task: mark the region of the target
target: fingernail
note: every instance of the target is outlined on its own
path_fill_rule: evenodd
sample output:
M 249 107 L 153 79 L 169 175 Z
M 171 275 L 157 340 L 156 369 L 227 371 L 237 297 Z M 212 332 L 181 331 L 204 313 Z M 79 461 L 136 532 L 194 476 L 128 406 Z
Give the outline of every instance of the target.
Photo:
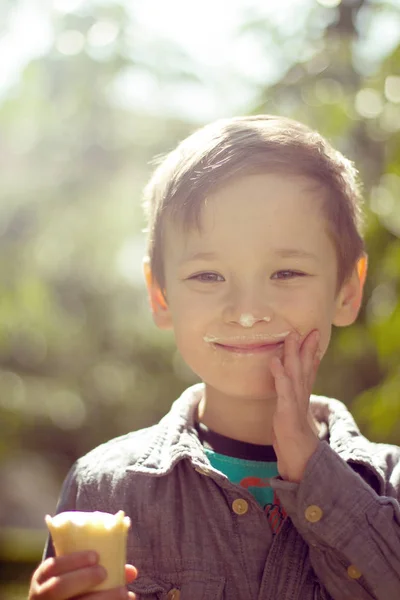
M 107 572 L 105 568 L 101 565 L 98 565 L 96 568 L 96 574 L 100 576 L 101 576 L 102 579 L 105 579 L 107 576 Z
M 87 556 L 88 562 L 93 565 L 97 563 L 98 561 L 98 556 L 96 552 L 92 551 L 90 551 Z

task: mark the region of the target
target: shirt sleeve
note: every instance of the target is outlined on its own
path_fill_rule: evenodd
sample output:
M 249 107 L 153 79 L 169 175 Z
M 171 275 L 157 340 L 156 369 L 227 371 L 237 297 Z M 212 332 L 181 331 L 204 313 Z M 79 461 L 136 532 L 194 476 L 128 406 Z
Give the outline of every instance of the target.
M 380 496 L 325 441 L 321 441 L 308 463 L 302 481 L 296 484 L 275 477 L 271 482 L 294 525 L 309 547 L 310 561 L 318 578 L 335 600 L 347 598 L 357 598 L 361 600 L 394 600 L 400 597 L 400 506 L 397 498 L 389 496 Z

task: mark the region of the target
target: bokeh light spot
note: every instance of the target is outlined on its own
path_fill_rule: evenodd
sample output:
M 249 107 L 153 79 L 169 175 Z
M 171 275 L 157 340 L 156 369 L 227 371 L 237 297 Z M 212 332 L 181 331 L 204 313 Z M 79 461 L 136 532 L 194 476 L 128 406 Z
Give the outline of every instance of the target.
M 315 85 L 315 96 L 322 104 L 326 104 L 335 103 L 341 99 L 343 95 L 343 91 L 342 87 L 340 83 L 334 79 L 330 78 L 325 78 L 317 81 Z
M 397 296 L 396 291 L 391 283 L 382 283 L 375 288 L 368 303 L 367 310 L 371 319 L 375 321 L 378 320 L 386 320 L 392 315 L 397 303 Z
M 0 387 L 1 391 L 0 398 L 0 406 L 13 411 L 22 411 L 26 404 L 26 392 L 24 383 L 21 377 L 12 371 L 0 371 Z
M 355 107 L 358 114 L 363 117 L 369 119 L 375 118 L 381 114 L 383 107 L 383 102 L 380 94 L 376 90 L 369 88 L 364 88 L 357 93 L 355 100 Z
M 67 30 L 60 34 L 57 39 L 56 46 L 57 50 L 62 54 L 67 56 L 71 56 L 79 54 L 83 49 L 85 42 L 85 38 L 83 34 L 79 31 L 75 30 Z
M 53 394 L 49 393 L 47 400 L 48 415 L 54 424 L 61 429 L 66 430 L 71 430 L 78 429 L 84 423 L 86 416 L 86 408 L 81 398 L 74 392 L 67 390 L 59 390 Z
M 92 26 L 89 30 L 87 36 L 87 40 L 89 45 L 95 47 L 102 47 L 110 44 L 114 42 L 118 36 L 119 30 L 118 25 L 110 21 L 99 21 Z
M 77 10 L 82 7 L 86 2 L 86 0 L 53 0 L 53 8 L 57 11 L 61 13 L 68 13 L 73 12 Z
M 400 103 L 400 76 L 388 76 L 385 80 L 384 92 L 387 99 L 391 102 L 396 103 Z
M 384 107 L 382 114 L 380 118 L 380 124 L 381 128 L 390 133 L 400 130 L 400 106 L 392 103 L 388 101 Z
M 341 3 L 342 0 L 317 0 L 320 5 L 326 8 L 333 8 L 338 7 Z

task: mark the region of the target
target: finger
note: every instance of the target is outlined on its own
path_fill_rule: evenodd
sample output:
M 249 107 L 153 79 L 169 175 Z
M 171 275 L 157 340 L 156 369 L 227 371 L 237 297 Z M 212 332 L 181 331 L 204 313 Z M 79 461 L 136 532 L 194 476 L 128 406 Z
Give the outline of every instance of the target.
M 293 411 L 293 401 L 295 403 L 293 385 L 291 380 L 286 373 L 285 369 L 281 361 L 278 357 L 274 357 L 271 361 L 270 367 L 275 383 L 275 387 L 278 399 L 276 412 L 279 414 L 282 410 L 284 411 L 288 408 L 291 414 Z
M 297 332 L 291 332 L 285 340 L 284 347 L 284 366 L 286 374 L 291 378 L 296 400 L 302 394 L 303 386 L 303 373 L 299 350 L 299 336 Z
M 94 587 L 106 579 L 106 570 L 100 564 L 95 566 L 82 568 L 66 573 L 52 577 L 45 581 L 39 588 L 39 594 L 41 598 L 50 600 L 54 598 L 58 600 L 65 600 L 78 597 L 86 592 L 90 591 Z
M 98 562 L 98 556 L 96 552 L 92 551 L 85 551 L 81 552 L 75 552 L 62 556 L 52 557 L 47 559 L 41 563 L 36 571 L 35 576 L 36 580 L 39 584 L 52 577 L 58 576 L 71 571 L 94 565 Z
M 125 571 L 126 583 L 130 583 L 132 582 L 137 578 L 138 572 L 136 568 L 132 565 L 129 564 L 125 565 Z
M 314 357 L 312 370 L 310 373 L 308 385 L 310 390 L 312 391 L 317 375 L 318 371 L 321 361 L 321 355 L 319 349 Z
M 319 345 L 320 335 L 318 330 L 315 330 L 310 333 L 308 341 L 309 341 L 308 347 L 303 349 L 307 354 L 304 359 L 305 365 L 305 374 L 304 378 L 307 386 L 307 390 L 309 394 L 311 394 L 315 381 L 321 360 L 322 354 Z
M 278 381 L 286 376 L 285 370 L 282 363 L 281 359 L 278 357 L 273 357 L 270 363 L 270 369 L 275 381 Z
M 315 360 L 316 356 L 319 351 L 319 345 L 320 335 L 318 330 L 312 330 L 304 340 L 301 346 L 300 353 L 303 370 L 303 380 L 308 386 L 310 382 L 314 383 L 315 373 Z M 307 392 L 311 392 L 310 388 Z
M 76 597 L 72 600 L 125 600 L 134 600 L 137 596 L 132 592 L 128 591 L 128 590 L 125 586 L 121 586 L 107 590 L 104 590 L 86 593 L 84 595 Z

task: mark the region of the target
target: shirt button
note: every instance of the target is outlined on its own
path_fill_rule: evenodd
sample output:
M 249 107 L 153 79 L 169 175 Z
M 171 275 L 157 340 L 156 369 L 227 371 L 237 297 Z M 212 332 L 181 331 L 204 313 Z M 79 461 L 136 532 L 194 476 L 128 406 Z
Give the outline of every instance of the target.
M 323 515 L 323 511 L 322 510 L 319 506 L 315 505 L 311 505 L 306 508 L 305 512 L 305 516 L 306 520 L 312 523 L 313 523 L 319 522 Z
M 235 499 L 232 504 L 232 508 L 234 512 L 238 515 L 242 515 L 247 513 L 248 509 L 248 503 L 246 500 L 242 499 Z
M 170 590 L 167 595 L 167 600 L 180 600 L 180 590 L 175 588 L 174 588 Z
M 347 569 L 347 573 L 350 578 L 353 579 L 359 579 L 362 575 L 362 573 L 354 566 L 356 565 L 350 565 Z

